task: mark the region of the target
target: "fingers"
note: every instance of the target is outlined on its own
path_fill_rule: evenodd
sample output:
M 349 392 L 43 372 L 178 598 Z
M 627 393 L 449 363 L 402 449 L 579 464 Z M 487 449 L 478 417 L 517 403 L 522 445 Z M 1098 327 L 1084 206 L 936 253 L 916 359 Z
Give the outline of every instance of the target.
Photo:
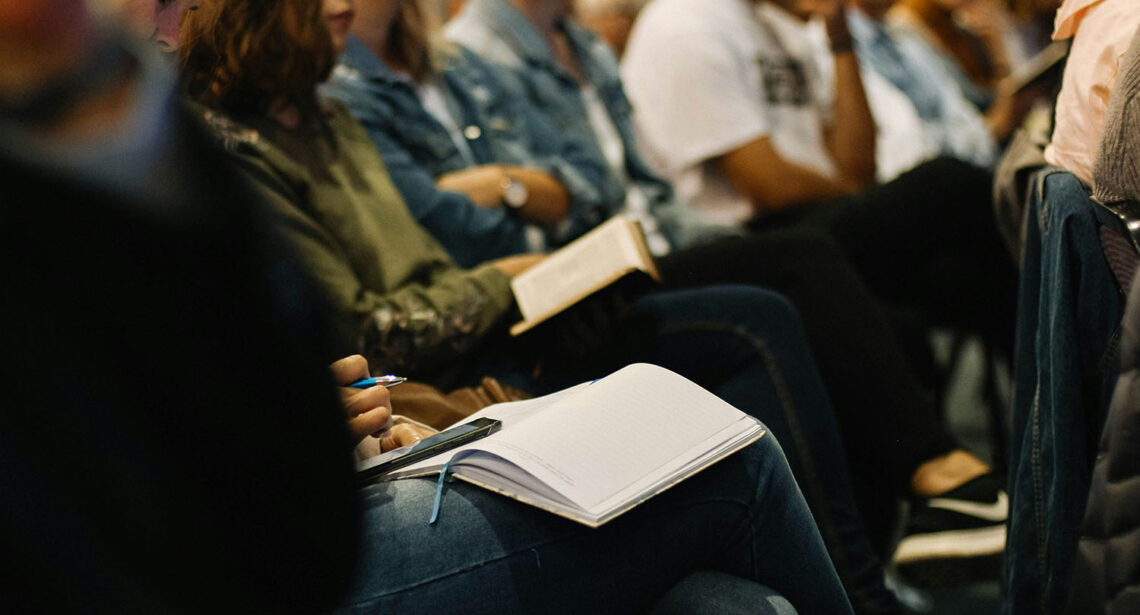
M 388 435 L 387 429 L 391 423 L 392 417 L 390 409 L 385 406 L 379 406 L 352 416 L 348 420 L 349 430 L 357 443 L 370 435 L 375 435 L 382 438 Z
M 350 431 L 358 442 L 368 435 L 380 435 L 390 426 L 392 419 L 392 413 L 389 393 L 386 387 L 376 386 L 363 390 L 349 389 L 345 388 L 341 389 L 342 404 L 348 417 Z
M 386 452 L 400 447 L 415 443 L 436 432 L 429 431 L 412 424 L 407 423 L 403 423 L 394 426 L 385 434 L 380 437 L 381 450 Z
M 342 403 L 348 416 L 353 417 L 379 407 L 384 407 L 390 410 L 391 405 L 390 394 L 387 388 L 383 386 L 376 386 L 361 390 L 348 388 L 341 388 Z
M 524 254 L 505 257 L 496 260 L 492 262 L 493 265 L 508 275 L 513 277 L 540 263 L 546 258 L 546 254 Z
M 335 362 L 330 365 L 330 370 L 336 383 L 343 386 L 369 376 L 369 372 L 367 360 L 362 355 L 351 355 Z

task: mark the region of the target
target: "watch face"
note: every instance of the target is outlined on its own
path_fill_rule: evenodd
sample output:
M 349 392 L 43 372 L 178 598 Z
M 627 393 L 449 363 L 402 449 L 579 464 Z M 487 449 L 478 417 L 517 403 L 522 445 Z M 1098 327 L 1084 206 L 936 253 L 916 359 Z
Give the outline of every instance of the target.
M 525 184 L 512 179 L 506 185 L 503 198 L 506 205 L 513 208 L 522 208 L 526 203 L 529 196 L 529 192 Z

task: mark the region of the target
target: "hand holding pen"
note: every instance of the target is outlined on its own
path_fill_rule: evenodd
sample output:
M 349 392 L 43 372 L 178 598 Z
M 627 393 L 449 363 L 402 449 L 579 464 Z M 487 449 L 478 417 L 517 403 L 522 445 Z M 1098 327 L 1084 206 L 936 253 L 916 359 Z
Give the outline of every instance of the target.
M 358 354 L 335 361 L 330 367 L 334 380 L 340 387 L 341 404 L 346 413 L 350 431 L 357 444 L 369 435 L 382 436 L 391 427 L 392 413 L 387 387 L 367 384 L 370 379 L 366 359 Z
M 389 375 L 369 378 L 367 361 L 361 356 L 353 355 L 333 363 L 330 367 L 335 380 L 340 387 L 341 402 L 348 416 L 348 424 L 356 445 L 363 444 L 365 453 L 371 455 L 414 443 L 435 432 L 429 428 L 412 422 L 393 423 L 393 414 L 388 389 L 406 381 L 403 377 Z M 373 436 L 379 440 L 365 441 L 368 435 Z

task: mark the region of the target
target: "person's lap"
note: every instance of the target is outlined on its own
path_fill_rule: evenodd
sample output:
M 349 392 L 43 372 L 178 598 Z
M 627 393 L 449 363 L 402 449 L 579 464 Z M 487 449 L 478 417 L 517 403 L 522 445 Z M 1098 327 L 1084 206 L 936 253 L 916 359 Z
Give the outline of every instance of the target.
M 960 327 L 982 334 L 1007 356 L 1011 351 L 1016 303 L 1017 280 L 1014 266 L 997 229 L 990 204 L 992 177 L 988 171 L 952 158 L 938 158 L 920 165 L 885 184 L 827 202 L 806 205 L 758 218 L 749 224 L 755 230 L 804 226 L 824 230 L 836 240 L 860 275 L 882 300 L 916 309 L 934 324 Z
M 898 606 L 883 584 L 881 567 L 854 502 L 844 448 L 825 387 L 820 379 L 796 311 L 782 295 L 752 285 L 719 285 L 650 293 L 635 301 L 599 349 L 554 371 L 547 366 L 537 380 L 508 352 L 488 352 L 478 369 L 539 395 L 606 375 L 624 365 L 638 361 L 658 364 L 689 378 L 745 412 L 763 421 L 780 440 L 846 586 L 871 612 L 888 611 Z
M 603 348 L 557 373 L 546 372 L 538 383 L 541 393 L 600 377 L 628 363 L 642 361 L 657 364 L 684 375 L 745 412 L 760 419 L 780 438 L 799 484 L 804 491 L 848 589 L 875 608 L 889 609 L 895 604 L 882 583 L 881 570 L 857 512 L 851 492 L 843 446 L 828 397 L 817 372 L 796 311 L 781 295 L 752 286 L 726 285 L 651 293 L 634 302 Z
M 440 517 L 435 525 L 428 525 L 435 493 L 435 480 L 413 479 L 372 485 L 364 489 L 364 540 L 357 580 L 344 612 L 551 613 L 628 613 L 646 610 L 681 579 L 698 570 L 712 569 L 768 585 L 803 612 L 845 613 L 850 609 L 810 515 L 774 439 L 769 433 L 756 443 L 596 530 L 463 483 L 449 483 L 442 496 Z
M 668 288 L 686 288 L 733 283 L 765 287 L 786 295 L 802 317 L 803 332 L 834 407 L 844 441 L 853 458 L 864 459 L 878 467 L 876 481 L 883 482 L 882 468 L 888 472 L 887 484 L 897 494 L 909 493 L 910 475 L 919 464 L 953 449 L 955 444 L 942 425 L 931 398 L 910 369 L 908 357 L 897 340 L 886 311 L 852 269 L 836 243 L 820 230 L 805 228 L 770 231 L 725 239 L 672 253 L 659 261 Z

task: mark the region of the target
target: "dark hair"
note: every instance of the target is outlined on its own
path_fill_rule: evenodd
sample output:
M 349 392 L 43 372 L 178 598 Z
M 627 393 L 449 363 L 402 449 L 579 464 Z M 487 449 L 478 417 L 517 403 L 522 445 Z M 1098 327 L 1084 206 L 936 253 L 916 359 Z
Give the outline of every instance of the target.
M 323 17 L 321 0 L 204 0 L 197 11 L 185 14 L 181 25 L 179 55 L 184 90 L 191 98 L 236 114 L 267 114 L 276 103 L 291 102 L 307 107 L 315 98 L 316 87 L 327 78 L 336 61 L 333 44 Z

